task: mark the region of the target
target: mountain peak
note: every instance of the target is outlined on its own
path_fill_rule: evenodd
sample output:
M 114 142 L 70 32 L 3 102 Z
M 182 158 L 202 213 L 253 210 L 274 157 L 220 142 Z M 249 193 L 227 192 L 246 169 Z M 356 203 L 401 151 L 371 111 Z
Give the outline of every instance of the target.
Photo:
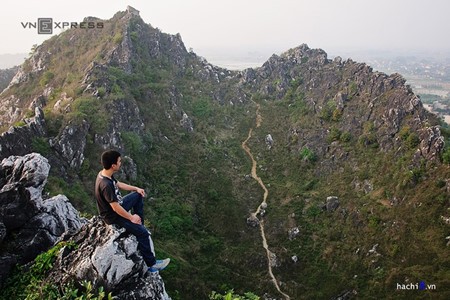
M 126 12 L 129 14 L 136 16 L 139 16 L 139 12 L 140 14 L 139 10 L 136 9 L 128 5 L 127 8 Z

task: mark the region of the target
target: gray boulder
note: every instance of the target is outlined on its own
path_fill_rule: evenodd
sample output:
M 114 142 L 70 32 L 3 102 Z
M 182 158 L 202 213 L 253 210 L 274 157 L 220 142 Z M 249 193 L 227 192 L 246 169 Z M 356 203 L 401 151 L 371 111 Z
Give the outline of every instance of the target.
M 325 207 L 328 212 L 332 212 L 336 210 L 339 207 L 340 203 L 339 198 L 335 196 L 334 196 L 327 197 L 326 202 L 326 203 Z
M 71 248 L 67 247 L 61 250 L 48 279 L 53 282 L 57 281 L 62 286 L 71 282 L 77 284 L 84 280 L 92 281 L 94 290 L 103 286 L 107 292 L 111 292 L 117 299 L 149 299 L 162 300 L 170 299 L 165 290 L 164 283 L 159 273 L 149 273 L 145 264 L 137 248 L 137 240 L 133 235 L 126 233 L 124 229 L 119 228 L 114 225 L 107 225 L 99 217 L 94 217 L 74 235 L 64 237 L 71 244 L 75 243 L 77 247 Z
M 298 227 L 295 227 L 288 230 L 288 235 L 290 241 L 291 239 L 291 241 L 295 239 L 300 233 L 300 231 Z

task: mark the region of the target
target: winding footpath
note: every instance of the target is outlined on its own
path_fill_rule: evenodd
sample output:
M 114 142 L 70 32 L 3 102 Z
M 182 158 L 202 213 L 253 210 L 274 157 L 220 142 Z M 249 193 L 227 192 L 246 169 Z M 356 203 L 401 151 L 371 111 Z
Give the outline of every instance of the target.
M 263 201 L 252 215 L 253 218 L 257 218 L 257 215 L 261 212 L 262 206 L 267 207 L 267 200 L 269 192 L 262 180 L 257 174 L 257 163 L 252 154 L 250 149 L 247 144 L 253 133 L 253 128 L 250 128 L 247 138 L 242 143 L 242 147 L 247 154 L 250 158 L 252 162 L 252 166 L 251 173 L 252 178 L 256 180 L 264 191 Z M 272 270 L 271 260 L 271 253 L 269 249 L 265 233 L 264 226 L 264 221 L 262 218 L 259 222 L 259 226 L 263 243 L 263 247 L 266 251 L 267 258 L 268 264 L 268 271 L 273 283 L 280 294 L 281 294 L 286 298 L 284 299 L 290 300 L 290 297 L 280 289 L 278 282 L 275 277 Z M 254 103 L 257 105 L 256 116 L 256 128 L 260 127 L 262 121 L 262 117 L 260 113 L 260 104 Z

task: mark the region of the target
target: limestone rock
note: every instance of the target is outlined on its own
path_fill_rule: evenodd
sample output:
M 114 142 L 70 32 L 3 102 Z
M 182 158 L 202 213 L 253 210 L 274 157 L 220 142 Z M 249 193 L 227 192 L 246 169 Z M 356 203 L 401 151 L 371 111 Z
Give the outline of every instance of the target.
M 268 149 L 269 150 L 273 147 L 274 141 L 271 134 L 269 134 L 265 137 L 265 141 Z
M 64 159 L 69 163 L 70 167 L 77 169 L 80 168 L 84 160 L 84 152 L 86 145 L 86 137 L 88 133 L 89 128 L 89 124 L 84 120 L 80 125 L 76 124 L 68 124 L 60 133 L 57 138 L 51 141 L 51 145 L 59 152 Z
M 259 222 L 260 222 L 258 218 L 253 214 L 251 216 L 247 218 L 247 225 L 251 226 L 252 227 L 257 227 L 259 226 Z
M 336 210 L 339 207 L 340 203 L 339 198 L 335 196 L 329 196 L 331 197 L 327 197 L 326 202 L 326 206 L 325 204 L 326 209 L 328 212 L 332 212 Z
M 0 137 L 0 159 L 8 157 L 12 155 L 24 155 L 30 153 L 32 149 L 32 142 L 35 138 L 44 136 L 46 134 L 45 125 L 44 115 L 42 109 L 36 106 L 35 111 L 35 116 L 31 118 L 25 119 L 25 125 L 18 127 L 10 127 L 8 131 L 1 134 Z
M 106 291 L 110 292 L 119 299 L 170 299 L 165 290 L 164 283 L 158 273 L 149 273 L 145 264 L 137 248 L 137 240 L 133 235 L 126 233 L 124 229 L 119 228 L 114 225 L 107 225 L 99 217 L 94 217 L 75 234 L 64 238 L 66 241 L 77 244 L 75 248 L 66 247 L 60 252 L 48 277 L 52 281 L 58 281 L 62 286 L 71 282 L 79 282 L 83 280 L 92 281 L 94 290 L 103 285 Z
M 435 161 L 439 159 L 439 156 L 442 152 L 444 148 L 444 138 L 441 134 L 438 126 L 434 126 L 432 127 L 426 128 L 421 131 L 420 136 L 421 141 L 419 147 L 418 152 L 420 156 L 424 158 L 428 161 Z
M 11 156 L 2 160 L 0 165 L 0 210 L 0 259 L 2 266 L 0 273 L 0 284 L 7 277 L 13 266 L 17 263 L 26 263 L 32 260 L 40 253 L 49 249 L 60 237 L 63 233 L 78 230 L 85 221 L 79 217 L 78 213 L 65 196 L 59 195 L 46 200 L 42 199 L 42 191 L 47 181 L 50 166 L 46 158 L 35 152 L 22 157 L 18 156 Z
M 193 132 L 194 131 L 193 122 L 191 118 L 185 113 L 183 111 L 182 119 L 180 121 L 180 125 L 189 132 Z
M 293 227 L 295 228 L 291 228 L 288 232 L 288 236 L 291 241 L 295 239 L 300 233 L 300 231 L 298 227 Z

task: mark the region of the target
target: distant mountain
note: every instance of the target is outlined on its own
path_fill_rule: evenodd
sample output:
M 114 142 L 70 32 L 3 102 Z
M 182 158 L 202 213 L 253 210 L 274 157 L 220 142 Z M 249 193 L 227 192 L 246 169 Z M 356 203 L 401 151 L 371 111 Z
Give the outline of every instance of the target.
M 18 69 L 18 66 L 7 69 L 0 69 L 0 92 L 7 87 L 14 76 Z
M 23 53 L 18 53 L 16 54 L 0 54 L 0 69 L 6 69 L 14 67 L 22 64 L 28 56 L 27 54 Z
M 439 288 L 422 291 L 430 297 L 450 298 L 448 287 L 450 279 L 448 241 L 450 174 L 450 151 L 445 143 L 450 134 L 435 115 L 428 112 L 400 74 L 389 75 L 373 71 L 368 65 L 336 57 L 332 61 L 322 49 L 311 49 L 304 44 L 271 57 L 259 68 L 233 71 L 215 66 L 185 48 L 180 35 L 165 34 L 143 21 L 136 10 L 130 8 L 108 20 L 86 18 L 85 22 L 103 22 L 103 28 L 67 30 L 39 45 L 21 67 L 0 99 L 0 125 L 4 132 L 0 138 L 0 158 L 37 151 L 47 158 L 51 166 L 46 192 L 51 196 L 64 192 L 77 209 L 87 214 L 96 214 L 92 193 L 100 153 L 107 148 L 119 149 L 125 156 L 120 178 L 145 188 L 151 201 L 146 202 L 146 216 L 155 242 L 157 256 L 170 256 L 173 262 L 163 275 L 168 293 L 184 299 L 206 299 L 211 292 L 234 288 L 239 293 L 250 291 L 266 298 L 314 299 L 410 297 L 412 292 L 397 287 L 423 281 Z

